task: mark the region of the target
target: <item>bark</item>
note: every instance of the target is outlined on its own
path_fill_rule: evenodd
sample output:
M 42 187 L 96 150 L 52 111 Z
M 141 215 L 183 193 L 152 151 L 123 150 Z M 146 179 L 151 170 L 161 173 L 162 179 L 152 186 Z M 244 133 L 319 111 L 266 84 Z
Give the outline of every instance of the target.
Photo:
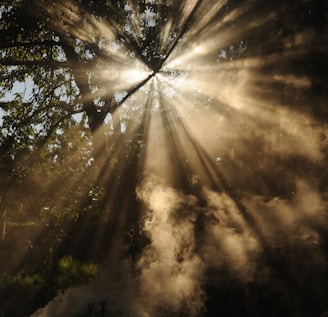
M 93 156 L 95 163 L 99 170 L 101 179 L 102 172 L 106 165 L 109 159 L 108 153 L 106 147 L 106 136 L 104 124 L 104 120 L 107 114 L 106 109 L 98 110 L 94 101 L 92 92 L 89 84 L 87 71 L 81 64 L 77 55 L 72 46 L 65 42 L 65 39 L 62 39 L 62 46 L 68 59 L 68 62 L 75 66 L 71 67 L 75 80 L 76 84 L 80 91 L 83 109 L 88 117 L 88 124 L 92 134 L 92 138 Z

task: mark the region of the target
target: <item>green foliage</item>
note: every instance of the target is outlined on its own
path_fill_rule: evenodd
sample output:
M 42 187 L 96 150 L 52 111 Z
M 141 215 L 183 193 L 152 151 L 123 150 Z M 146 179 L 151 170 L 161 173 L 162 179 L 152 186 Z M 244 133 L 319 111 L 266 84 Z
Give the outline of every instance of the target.
M 43 135 L 30 118 L 26 119 L 33 107 L 29 105 L 25 106 L 17 100 L 8 104 L 6 109 L 8 116 L 3 118 L 1 141 L 0 178 L 0 230 L 2 230 L 2 214 L 5 209 L 6 232 L 5 240 L 0 242 L 0 260 L 1 264 L 0 279 L 0 312 L 4 312 L 6 316 L 21 316 L 34 311 L 39 305 L 43 305 L 55 295 L 58 289 L 63 289 L 86 282 L 96 274 L 97 266 L 81 261 L 73 260 L 72 256 L 62 257 L 62 250 L 67 241 L 74 240 L 74 234 L 69 232 L 82 215 L 88 213 L 100 214 L 99 210 L 104 196 L 102 189 L 94 184 L 97 177 L 97 171 L 93 162 L 89 131 L 85 127 L 83 122 L 79 123 L 68 116 L 58 124 L 58 129 L 51 134 Z M 67 247 L 65 253 L 71 250 Z
M 23 270 L 21 270 L 14 274 L 2 274 L 0 277 L 0 293 L 1 297 L 0 301 L 1 307 L 0 312 L 5 316 L 21 316 L 25 315 L 27 311 L 33 309 L 33 304 L 36 298 L 40 296 L 42 297 L 42 292 L 46 286 L 46 277 L 39 273 L 29 273 Z
M 24 316 L 28 311 L 32 312 L 35 308 L 35 302 L 41 303 L 47 301 L 49 296 L 54 296 L 58 290 L 63 290 L 75 286 L 87 283 L 96 276 L 98 270 L 98 266 L 92 263 L 81 262 L 73 259 L 72 256 L 66 256 L 59 259 L 54 265 L 55 270 L 50 271 L 46 268 L 41 267 L 38 271 L 32 266 L 26 269 L 22 269 L 15 273 L 6 273 L 0 275 L 0 312 L 5 316 Z
M 0 316 L 24 316 L 50 300 L 59 290 L 86 283 L 97 274 L 98 267 L 93 263 L 103 259 L 114 229 L 124 233 L 128 222 L 136 221 L 139 209 L 134 196 L 138 165 L 144 164 L 142 153 L 146 150 L 151 96 L 146 86 L 135 86 L 116 74 L 118 69 L 128 70 L 137 59 L 155 73 L 159 70 L 174 46 L 178 42 L 176 55 L 192 52 L 193 46 L 203 38 L 208 60 L 223 64 L 230 63 L 229 74 L 223 79 L 226 83 L 244 74 L 237 61 L 247 56 L 256 59 L 264 53 L 266 57 L 279 55 L 287 44 L 325 32 L 327 19 L 323 9 L 311 8 L 313 1 L 302 1 L 299 6 L 282 0 L 271 2 L 251 1 L 244 6 L 241 1 L 224 1 L 215 12 L 203 12 L 210 7 L 203 5 L 194 17 L 186 18 L 194 2 L 196 6 L 207 1 L 97 1 L 3 0 L 0 5 L 0 231 Z M 179 157 L 184 140 L 176 142 L 172 136 L 177 125 L 181 132 L 184 128 L 179 116 L 188 116 L 198 122 L 209 107 L 227 117 L 234 116 L 232 107 L 219 104 L 210 96 L 190 86 L 191 97 L 190 106 L 184 114 L 173 113 L 174 107 L 165 107 L 159 97 L 157 110 L 172 156 L 172 165 L 176 165 L 182 175 L 192 164 Z M 271 156 L 269 164 L 265 159 L 264 141 L 252 134 L 251 141 L 260 161 L 257 171 L 266 179 L 261 191 L 281 196 L 286 187 L 290 192 L 295 190 L 293 181 L 289 178 L 290 164 Z M 224 171 L 230 172 L 232 183 L 242 182 L 238 189 L 251 188 L 249 180 L 255 172 L 251 162 L 254 157 L 249 148 L 245 149 L 246 155 L 236 155 L 245 151 L 232 138 L 223 154 L 233 158 Z M 266 188 L 273 170 L 284 179 L 282 189 Z M 312 55 L 308 76 L 318 71 L 325 75 L 325 68 Z M 169 85 L 180 76 L 184 76 L 183 71 L 168 71 Z M 123 90 L 129 98 L 121 105 L 114 97 Z M 286 57 L 286 74 L 293 74 L 290 69 L 295 61 Z M 200 151 L 194 146 L 200 161 L 212 154 Z M 224 35 L 210 43 L 211 35 L 222 31 Z M 179 36 L 187 31 L 191 43 Z M 204 24 L 196 22 L 203 17 L 210 17 Z M 165 87 L 159 85 L 160 96 Z M 315 41 L 306 44 L 315 48 Z M 244 171 L 242 181 L 238 171 Z M 244 135 L 244 145 L 249 141 Z M 230 32 L 238 29 L 246 32 Z M 202 52 L 198 58 L 206 58 Z M 287 17 L 280 22 L 279 16 Z M 263 83 L 257 82 L 258 90 Z M 314 27 L 312 19 L 318 20 Z M 281 67 L 277 62 L 272 67 Z M 95 245 L 101 250 L 92 250 Z M 212 6 L 216 1 L 208 1 Z M 298 47 L 306 52 L 305 47 Z
M 57 281 L 59 289 L 64 289 L 70 286 L 75 285 L 79 285 L 87 283 L 92 278 L 96 276 L 98 269 L 97 265 L 90 263 L 82 263 L 78 261 L 73 259 L 72 256 L 65 256 L 60 258 L 58 264 L 58 274 Z

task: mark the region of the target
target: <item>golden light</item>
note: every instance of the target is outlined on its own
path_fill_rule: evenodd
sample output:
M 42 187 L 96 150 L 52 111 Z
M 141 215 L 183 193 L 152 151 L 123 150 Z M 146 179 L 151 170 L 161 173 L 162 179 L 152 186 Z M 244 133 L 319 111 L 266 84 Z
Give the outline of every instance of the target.
M 316 232 L 316 216 L 321 216 L 325 225 L 328 221 L 321 214 L 327 207 L 319 189 L 320 177 L 317 173 L 326 160 L 328 128 L 308 110 L 308 105 L 299 103 L 312 103 L 309 91 L 313 84 L 309 75 L 297 74 L 286 68 L 279 69 L 281 64 L 286 65 L 296 56 L 305 53 L 299 50 L 260 55 L 256 47 L 248 50 L 244 41 L 252 45 L 252 31 L 259 25 L 270 24 L 274 16 L 267 15 L 264 19 L 247 24 L 247 14 L 253 4 L 242 5 L 224 14 L 224 0 L 219 0 L 216 4 L 204 5 L 200 10 L 197 23 L 177 45 L 157 73 L 149 69 L 123 44 L 111 46 L 108 53 L 114 62 L 105 59 L 98 64 L 96 79 L 104 85 L 104 95 L 120 96 L 115 109 L 110 111 L 111 129 L 106 135 L 111 153 L 98 167 L 101 180 L 106 179 L 109 193 L 103 222 L 98 226 L 89 247 L 98 247 L 98 243 L 107 243 L 109 230 L 115 231 L 116 238 L 124 234 L 128 221 L 135 217 L 137 226 L 143 221 L 149 238 L 149 245 L 141 247 L 136 262 L 140 275 L 134 281 L 145 294 L 154 293 L 153 308 L 160 303 L 164 292 L 161 283 L 166 286 L 167 303 L 176 303 L 176 291 L 196 290 L 201 292 L 203 272 L 209 268 L 219 270 L 226 264 L 228 271 L 244 282 L 251 281 L 257 274 L 256 261 L 268 244 L 283 245 L 283 239 L 276 232 L 287 239 L 305 241 L 305 236 Z M 81 175 L 62 188 L 65 177 L 60 175 L 60 181 L 54 180 L 52 188 L 60 194 L 79 185 Z M 132 216 L 131 209 L 138 209 L 134 194 L 146 189 L 150 179 L 156 179 L 142 198 L 148 209 L 141 207 L 140 215 Z M 89 224 L 82 222 L 75 233 L 78 248 L 84 239 L 84 228 Z M 75 34 L 90 42 L 87 29 L 75 30 Z M 89 25 L 105 32 L 110 27 L 97 21 Z M 67 162 L 67 169 L 80 157 L 77 150 Z M 102 127 L 93 133 L 94 140 L 103 138 Z M 136 296 L 136 301 L 146 312 L 150 308 Z M 185 21 L 195 2 L 191 6 L 185 5 Z M 222 19 L 215 23 L 217 11 L 221 11 Z M 80 17 L 73 14 L 68 20 L 73 22 Z M 242 27 L 233 26 L 236 19 Z M 298 93 L 297 103 L 292 99 Z M 189 292 L 190 299 L 196 294 Z M 168 37 L 169 28 L 164 30 Z
M 148 77 L 152 72 L 144 69 L 133 69 L 134 68 L 124 71 L 121 72 L 121 80 L 126 83 L 133 84 L 138 83 L 142 81 Z

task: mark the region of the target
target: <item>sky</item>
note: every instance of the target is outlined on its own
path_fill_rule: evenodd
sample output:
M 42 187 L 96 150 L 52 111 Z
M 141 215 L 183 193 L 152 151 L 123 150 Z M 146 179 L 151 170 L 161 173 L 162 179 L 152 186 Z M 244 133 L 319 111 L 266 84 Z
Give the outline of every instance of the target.
M 13 86 L 13 89 L 9 92 L 7 92 L 3 98 L 0 98 L 0 102 L 5 102 L 14 100 L 16 94 L 24 96 L 23 97 L 23 101 L 28 101 L 31 96 L 31 94 L 33 87 L 33 82 L 31 79 L 27 78 L 28 79 L 24 82 L 15 82 Z M 0 107 L 0 124 L 2 124 L 2 117 L 4 113 L 2 109 Z

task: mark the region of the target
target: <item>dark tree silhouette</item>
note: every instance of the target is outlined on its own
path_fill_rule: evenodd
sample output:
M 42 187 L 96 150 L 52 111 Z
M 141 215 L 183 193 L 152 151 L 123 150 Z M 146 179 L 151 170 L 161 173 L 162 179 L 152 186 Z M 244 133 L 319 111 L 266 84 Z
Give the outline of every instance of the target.
M 327 268 L 328 149 L 327 136 L 328 7 L 324 1 L 284 1 L 192 0 L 92 1 L 85 0 L 39 1 L 3 0 L 0 6 L 0 226 L 1 241 L 0 260 L 4 264 L 0 276 L 0 316 L 17 316 L 30 314 L 53 298 L 59 290 L 86 283 L 96 276 L 98 263 L 111 262 L 105 270 L 118 294 L 108 314 L 145 316 L 323 316 L 328 309 Z M 127 262 L 133 291 L 122 291 L 124 282 L 115 284 L 115 278 L 127 277 Z M 106 303 L 103 298 L 91 302 Z M 17 298 L 23 298 L 20 304 L 16 307 Z M 122 299 L 132 301 L 122 305 Z M 139 294 L 131 300 L 132 292 Z M 105 304 L 100 311 L 105 315 Z

